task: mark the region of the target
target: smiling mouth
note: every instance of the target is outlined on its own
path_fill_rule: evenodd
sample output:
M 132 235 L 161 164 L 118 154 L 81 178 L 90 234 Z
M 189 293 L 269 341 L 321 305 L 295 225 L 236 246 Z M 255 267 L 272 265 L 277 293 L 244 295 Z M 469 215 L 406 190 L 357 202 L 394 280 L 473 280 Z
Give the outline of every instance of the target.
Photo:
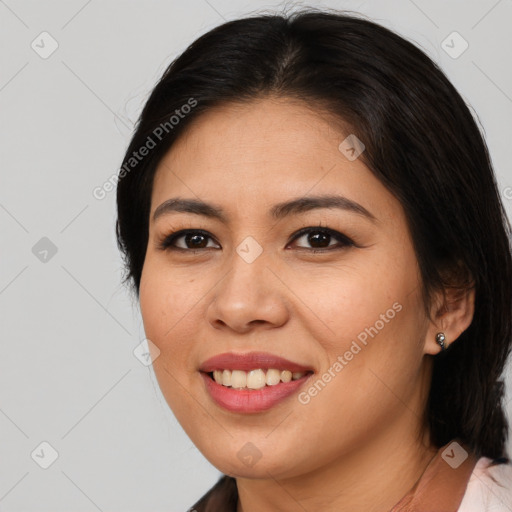
M 294 372 L 287 370 L 281 370 L 273 368 L 265 369 L 260 368 L 248 371 L 223 369 L 225 370 L 215 370 L 206 374 L 218 384 L 228 388 L 242 390 L 256 390 L 268 387 L 276 386 L 282 383 L 286 383 L 300 379 L 313 373 L 312 371 Z

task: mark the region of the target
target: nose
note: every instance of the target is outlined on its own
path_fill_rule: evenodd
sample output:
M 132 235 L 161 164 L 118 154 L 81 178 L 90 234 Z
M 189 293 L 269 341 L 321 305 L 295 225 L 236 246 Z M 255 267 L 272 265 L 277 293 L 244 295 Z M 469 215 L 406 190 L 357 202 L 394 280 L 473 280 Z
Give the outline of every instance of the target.
M 289 317 L 289 309 L 286 297 L 286 288 L 276 275 L 276 271 L 268 267 L 266 258 L 262 255 L 250 263 L 246 262 L 235 251 L 229 263 L 230 267 L 225 276 L 214 288 L 207 311 L 207 319 L 212 326 L 217 329 L 230 329 L 239 333 L 246 333 L 256 328 L 261 329 L 269 329 L 284 325 Z

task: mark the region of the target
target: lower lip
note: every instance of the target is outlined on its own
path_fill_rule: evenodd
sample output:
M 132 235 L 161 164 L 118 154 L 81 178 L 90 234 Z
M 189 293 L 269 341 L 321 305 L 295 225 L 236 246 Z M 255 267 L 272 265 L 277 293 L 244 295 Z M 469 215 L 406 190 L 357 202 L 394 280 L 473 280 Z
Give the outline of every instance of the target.
M 264 411 L 269 409 L 281 402 L 297 391 L 312 374 L 307 374 L 299 379 L 284 383 L 282 382 L 273 386 L 266 386 L 257 390 L 241 389 L 235 389 L 218 384 L 206 373 L 200 372 L 209 393 L 213 400 L 220 406 L 230 411 L 240 413 L 254 413 Z

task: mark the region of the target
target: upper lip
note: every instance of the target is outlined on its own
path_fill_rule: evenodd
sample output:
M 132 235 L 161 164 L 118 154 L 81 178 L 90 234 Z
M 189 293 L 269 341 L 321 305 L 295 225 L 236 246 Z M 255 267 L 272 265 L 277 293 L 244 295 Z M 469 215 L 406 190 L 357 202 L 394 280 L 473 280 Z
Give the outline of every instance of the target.
M 212 357 L 202 363 L 198 370 L 207 373 L 217 370 L 225 370 L 223 369 L 248 371 L 256 369 L 266 369 L 289 370 L 293 372 L 303 372 L 314 371 L 311 368 L 272 354 L 263 352 L 250 352 L 248 353 L 223 353 Z

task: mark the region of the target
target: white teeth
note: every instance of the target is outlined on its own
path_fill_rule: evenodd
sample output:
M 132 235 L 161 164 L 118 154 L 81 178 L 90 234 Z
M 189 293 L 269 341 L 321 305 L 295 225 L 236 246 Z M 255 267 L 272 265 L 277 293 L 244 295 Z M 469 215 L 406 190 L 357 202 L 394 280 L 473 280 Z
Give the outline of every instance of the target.
M 292 379 L 292 372 L 287 370 L 285 370 L 281 372 L 281 381 L 287 383 L 285 382 L 290 382 Z
M 281 380 L 280 375 L 280 371 L 276 369 L 270 369 L 267 371 L 266 378 L 266 384 L 270 386 L 277 385 Z
M 213 371 L 213 377 L 216 383 L 237 389 L 260 389 L 266 386 L 274 386 L 281 382 L 285 383 L 302 378 L 307 372 L 293 372 L 286 370 L 268 369 L 266 372 L 262 369 L 257 369 L 247 372 L 240 370 L 217 370 Z
M 222 378 L 223 372 L 219 370 L 215 370 L 213 373 L 214 380 L 219 384 L 221 384 L 223 383 L 223 379 Z
M 266 386 L 266 375 L 264 371 L 260 369 L 250 371 L 247 375 L 247 384 L 246 384 L 249 389 L 259 389 Z
M 222 373 L 222 378 L 220 383 L 225 386 L 231 386 L 232 378 L 231 371 L 229 370 L 224 370 Z
M 247 374 L 245 371 L 237 370 L 233 370 L 231 376 L 231 387 L 236 388 L 245 388 L 247 383 Z

